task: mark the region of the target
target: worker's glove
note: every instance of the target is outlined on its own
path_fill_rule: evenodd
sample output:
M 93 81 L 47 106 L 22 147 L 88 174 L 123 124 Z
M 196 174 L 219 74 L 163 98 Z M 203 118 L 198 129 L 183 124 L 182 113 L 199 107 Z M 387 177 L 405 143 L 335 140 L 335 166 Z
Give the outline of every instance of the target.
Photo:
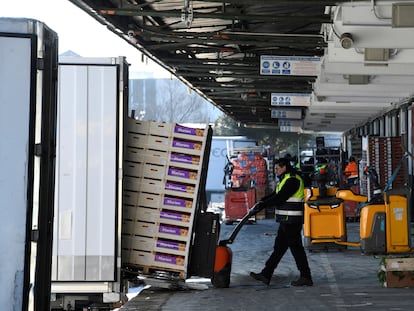
M 251 208 L 250 207 L 249 214 L 250 215 L 252 216 L 256 214 L 265 208 L 265 206 L 264 202 L 260 201 L 258 202 Z

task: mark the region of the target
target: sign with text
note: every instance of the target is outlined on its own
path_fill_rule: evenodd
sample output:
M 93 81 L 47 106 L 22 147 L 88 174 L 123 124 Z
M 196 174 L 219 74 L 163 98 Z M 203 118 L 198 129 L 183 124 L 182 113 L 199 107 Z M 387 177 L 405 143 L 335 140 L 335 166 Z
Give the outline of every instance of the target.
M 302 132 L 302 127 L 303 121 L 301 120 L 289 120 L 279 119 L 278 122 L 280 132 Z
M 310 94 L 294 93 L 271 93 L 271 106 L 310 106 L 310 105 L 311 99 L 310 101 L 311 96 Z
M 303 121 L 301 120 L 297 120 L 283 119 L 279 119 L 278 121 L 278 125 L 281 126 L 290 126 L 301 127 L 303 125 Z
M 271 118 L 284 119 L 302 119 L 302 109 L 288 108 L 281 109 L 279 108 L 272 108 L 271 111 Z
M 270 56 L 262 55 L 260 62 L 260 75 L 281 75 L 304 76 L 317 76 L 320 74 L 321 58 L 319 57 L 290 56 Z

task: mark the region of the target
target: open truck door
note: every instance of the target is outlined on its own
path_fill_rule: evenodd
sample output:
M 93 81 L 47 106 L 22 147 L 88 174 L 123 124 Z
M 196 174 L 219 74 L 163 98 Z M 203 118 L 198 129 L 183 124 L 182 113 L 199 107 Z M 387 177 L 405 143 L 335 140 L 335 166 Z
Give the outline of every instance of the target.
M 55 145 L 57 56 L 57 35 L 44 24 L 36 20 L 28 19 L 0 18 L 0 184 L 0 216 L 4 223 L 0 227 L 0 304 L 11 310 L 28 310 L 30 301 L 34 303 L 33 310 L 49 310 L 50 298 L 50 275 L 52 244 Z

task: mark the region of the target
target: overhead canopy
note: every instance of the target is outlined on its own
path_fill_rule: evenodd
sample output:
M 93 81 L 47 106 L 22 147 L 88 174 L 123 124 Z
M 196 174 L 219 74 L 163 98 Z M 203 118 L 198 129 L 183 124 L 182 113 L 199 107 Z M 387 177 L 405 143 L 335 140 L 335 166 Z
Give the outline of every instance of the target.
M 172 73 L 241 124 L 247 126 L 274 126 L 284 130 L 342 132 L 360 125 L 390 108 L 394 104 L 411 97 L 414 89 L 414 72 L 413 41 L 405 38 L 413 38 L 414 5 L 408 1 L 383 1 L 273 0 L 230 0 L 226 1 L 156 0 L 147 1 L 135 0 L 69 0 Z

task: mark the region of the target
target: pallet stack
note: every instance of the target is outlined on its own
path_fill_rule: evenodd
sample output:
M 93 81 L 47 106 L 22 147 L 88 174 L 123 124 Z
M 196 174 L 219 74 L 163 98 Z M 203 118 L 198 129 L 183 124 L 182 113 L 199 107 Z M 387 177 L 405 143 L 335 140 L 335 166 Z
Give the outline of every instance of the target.
M 369 164 L 375 168 L 378 174 L 380 180 L 378 181 L 383 189 L 389 181 L 394 172 L 399 165 L 403 155 L 401 144 L 401 137 L 369 137 L 368 149 L 369 157 Z M 392 184 L 392 188 L 404 187 L 404 169 L 400 168 L 397 175 Z
M 126 146 L 126 153 L 124 165 L 124 178 L 122 232 L 122 250 L 123 266 L 138 268 L 147 274 L 157 271 L 164 271 L 171 272 L 183 279 L 187 277 L 193 225 L 198 207 L 197 200 L 200 188 L 205 182 L 205 170 L 206 150 L 210 129 L 200 129 L 185 127 L 175 123 L 161 123 L 129 119 L 127 123 Z
M 232 163 L 234 168 L 231 177 L 232 186 L 237 188 L 238 187 L 249 187 L 254 186 L 257 188 L 266 188 L 267 184 L 267 164 L 265 160 L 260 152 L 243 152 L 238 154 L 236 159 L 232 159 Z
M 231 161 L 233 168 L 230 178 L 231 182 L 231 188 L 226 191 L 225 201 L 226 223 L 229 224 L 242 218 L 255 203 L 265 196 L 268 186 L 268 176 L 267 163 L 262 154 L 262 148 L 258 147 L 256 148 L 234 148 L 233 153 L 238 156 L 234 158 Z M 264 210 L 256 214 L 256 219 L 262 219 L 266 218 L 266 211 Z

